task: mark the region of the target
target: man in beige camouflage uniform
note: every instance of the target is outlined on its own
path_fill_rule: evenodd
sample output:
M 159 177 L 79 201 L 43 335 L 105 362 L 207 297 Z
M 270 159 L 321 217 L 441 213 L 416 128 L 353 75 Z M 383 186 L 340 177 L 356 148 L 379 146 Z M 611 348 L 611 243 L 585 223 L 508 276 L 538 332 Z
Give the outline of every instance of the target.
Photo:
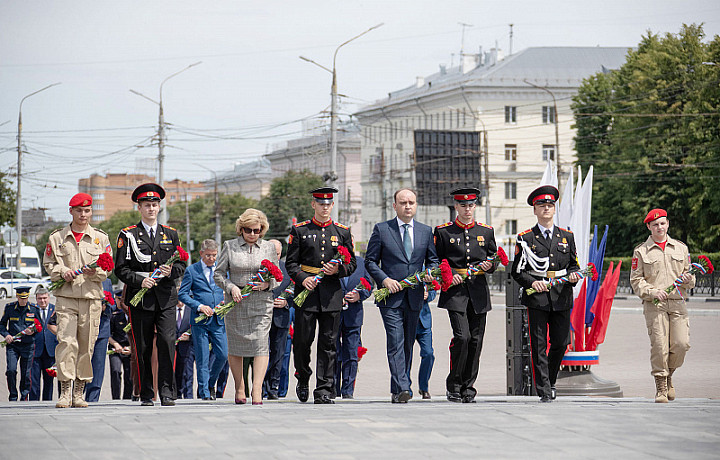
M 57 230 L 50 235 L 44 256 L 44 266 L 52 281 L 65 280 L 64 284 L 52 292 L 56 298 L 57 339 L 56 356 L 57 376 L 61 387 L 60 394 L 56 407 L 87 407 L 84 397 L 84 387 L 93 377 L 91 361 L 94 345 L 97 338 L 104 294 L 102 284 L 109 274 L 100 268 L 82 268 L 86 265 L 96 262 L 101 254 L 105 252 L 113 254 L 107 234 L 89 225 L 92 214 L 92 199 L 90 195 L 79 193 L 72 198 L 69 203 L 72 222 L 64 228 Z M 80 274 L 74 273 L 79 269 L 83 269 Z
M 675 390 L 671 378 L 676 369 L 683 364 L 686 353 L 689 349 L 689 321 L 685 302 L 686 292 L 695 286 L 695 277 L 688 273 L 690 266 L 689 253 L 685 244 L 668 236 L 667 232 L 669 224 L 666 211 L 661 209 L 653 209 L 648 214 L 644 221 L 651 234 L 645 242 L 634 249 L 630 278 L 633 290 L 643 301 L 643 309 L 651 344 L 651 374 L 655 377 L 656 387 L 655 403 L 665 403 L 675 399 Z M 682 282 L 678 288 L 669 293 L 664 290 L 679 278 Z

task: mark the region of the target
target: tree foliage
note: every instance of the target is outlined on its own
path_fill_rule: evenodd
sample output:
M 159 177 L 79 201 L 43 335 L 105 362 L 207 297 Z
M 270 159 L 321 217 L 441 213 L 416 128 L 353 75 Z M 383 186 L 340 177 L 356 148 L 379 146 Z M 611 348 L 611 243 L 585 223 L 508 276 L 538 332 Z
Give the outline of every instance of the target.
M 261 209 L 267 214 L 270 226 L 268 236 L 283 239 L 289 234 L 291 218 L 296 217 L 298 222 L 312 218 L 314 214 L 310 204 L 311 200 L 309 191 L 324 185 L 322 177 L 306 170 L 298 172 L 289 171 L 283 176 L 272 180 L 269 194 L 262 198 L 259 205 Z
M 575 138 L 579 164 L 586 170 L 591 164 L 595 167 L 593 195 L 593 220 L 599 224 L 610 224 L 612 233 L 607 244 L 607 256 L 625 256 L 649 235 L 642 221 L 649 209 L 659 207 L 667 210 L 671 221 L 669 234 L 688 243 L 692 252 L 707 251 L 720 245 L 720 194 L 715 193 L 720 173 L 720 37 L 716 36 L 709 42 L 703 42 L 705 37 L 701 25 L 684 25 L 679 34 L 655 35 L 651 33 L 644 37 L 636 50 L 629 51 L 626 63 L 615 72 L 594 74 L 584 82 L 574 100 L 577 134 Z
M 7 174 L 3 172 L 0 172 L 0 226 L 6 224 L 13 225 L 15 224 L 16 210 L 16 192 L 11 189 L 9 180 L 7 178 Z

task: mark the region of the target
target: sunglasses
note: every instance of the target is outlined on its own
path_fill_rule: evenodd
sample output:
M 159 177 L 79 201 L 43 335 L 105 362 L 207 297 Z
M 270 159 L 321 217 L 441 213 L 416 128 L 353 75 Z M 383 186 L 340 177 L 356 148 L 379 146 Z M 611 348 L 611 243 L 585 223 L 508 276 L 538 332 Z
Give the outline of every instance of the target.
M 262 230 L 261 228 L 249 229 L 251 228 L 243 228 L 243 232 L 249 234 L 253 233 L 256 234 L 260 234 Z

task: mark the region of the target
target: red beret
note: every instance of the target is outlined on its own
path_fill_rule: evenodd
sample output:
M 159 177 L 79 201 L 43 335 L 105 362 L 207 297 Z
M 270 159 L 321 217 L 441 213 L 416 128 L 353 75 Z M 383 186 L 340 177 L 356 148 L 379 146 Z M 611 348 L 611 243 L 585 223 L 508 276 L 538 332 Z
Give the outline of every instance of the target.
M 92 206 L 92 198 L 89 194 L 83 193 L 78 193 L 72 197 L 69 203 L 69 207 L 88 206 Z
M 647 215 L 643 222 L 647 224 L 661 217 L 667 217 L 667 213 L 665 210 L 658 208 L 651 210 Z

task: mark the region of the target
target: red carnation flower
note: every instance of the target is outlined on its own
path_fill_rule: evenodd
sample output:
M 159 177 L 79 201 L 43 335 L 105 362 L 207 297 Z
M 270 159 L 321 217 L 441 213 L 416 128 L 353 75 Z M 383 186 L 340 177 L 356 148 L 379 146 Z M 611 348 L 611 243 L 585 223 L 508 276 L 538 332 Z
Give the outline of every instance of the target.
M 57 373 L 56 369 L 50 368 L 48 368 L 44 370 L 48 375 L 54 378 L 57 377 Z
M 372 286 L 371 285 L 365 278 L 361 278 L 360 282 L 365 290 L 370 291 L 372 290 Z
M 594 264 L 593 263 L 589 263 L 588 265 L 591 271 L 591 279 L 592 281 L 596 281 L 598 278 L 598 273 Z
M 36 332 L 41 332 L 43 329 L 42 325 L 38 318 L 34 318 L 34 327 Z
M 366 353 L 368 351 L 367 348 L 363 347 L 364 346 L 359 346 L 357 351 L 358 355 L 358 360 L 359 362 Z
M 447 291 L 452 284 L 453 278 L 453 273 L 451 268 L 448 263 L 447 259 L 443 259 L 440 265 L 441 273 L 441 282 L 442 280 L 441 287 L 442 291 Z
M 180 260 L 185 261 L 186 261 L 189 259 L 189 255 L 181 246 L 177 246 L 176 248 L 180 257 Z
M 432 283 L 432 290 L 439 291 L 441 290 L 441 285 L 436 281 L 438 280 L 433 280 Z
M 707 274 L 710 274 L 714 272 L 714 267 L 709 258 L 705 255 L 701 255 L 700 257 L 699 255 L 699 261 L 705 270 Z
M 294 329 L 292 325 L 289 326 L 289 332 L 288 330 L 289 336 L 292 340 L 294 336 Z
M 99 257 L 96 263 L 98 267 L 107 272 L 112 271 L 114 267 L 114 263 L 113 259 L 111 255 L 107 253 L 102 253 Z
M 343 263 L 347 263 L 351 258 L 350 251 L 349 253 L 348 249 L 343 246 L 339 246 L 338 249 L 339 259 L 341 259 Z
M 264 259 L 261 263 L 262 266 L 266 268 L 271 276 L 278 282 L 282 282 L 283 278 L 282 271 L 274 264 L 268 259 Z
M 507 255 L 502 247 L 498 247 L 497 254 L 499 258 L 500 262 L 503 266 L 507 266 L 509 262 L 508 256 Z
M 115 305 L 114 296 L 111 292 L 108 291 L 104 291 L 104 301 L 110 305 Z

